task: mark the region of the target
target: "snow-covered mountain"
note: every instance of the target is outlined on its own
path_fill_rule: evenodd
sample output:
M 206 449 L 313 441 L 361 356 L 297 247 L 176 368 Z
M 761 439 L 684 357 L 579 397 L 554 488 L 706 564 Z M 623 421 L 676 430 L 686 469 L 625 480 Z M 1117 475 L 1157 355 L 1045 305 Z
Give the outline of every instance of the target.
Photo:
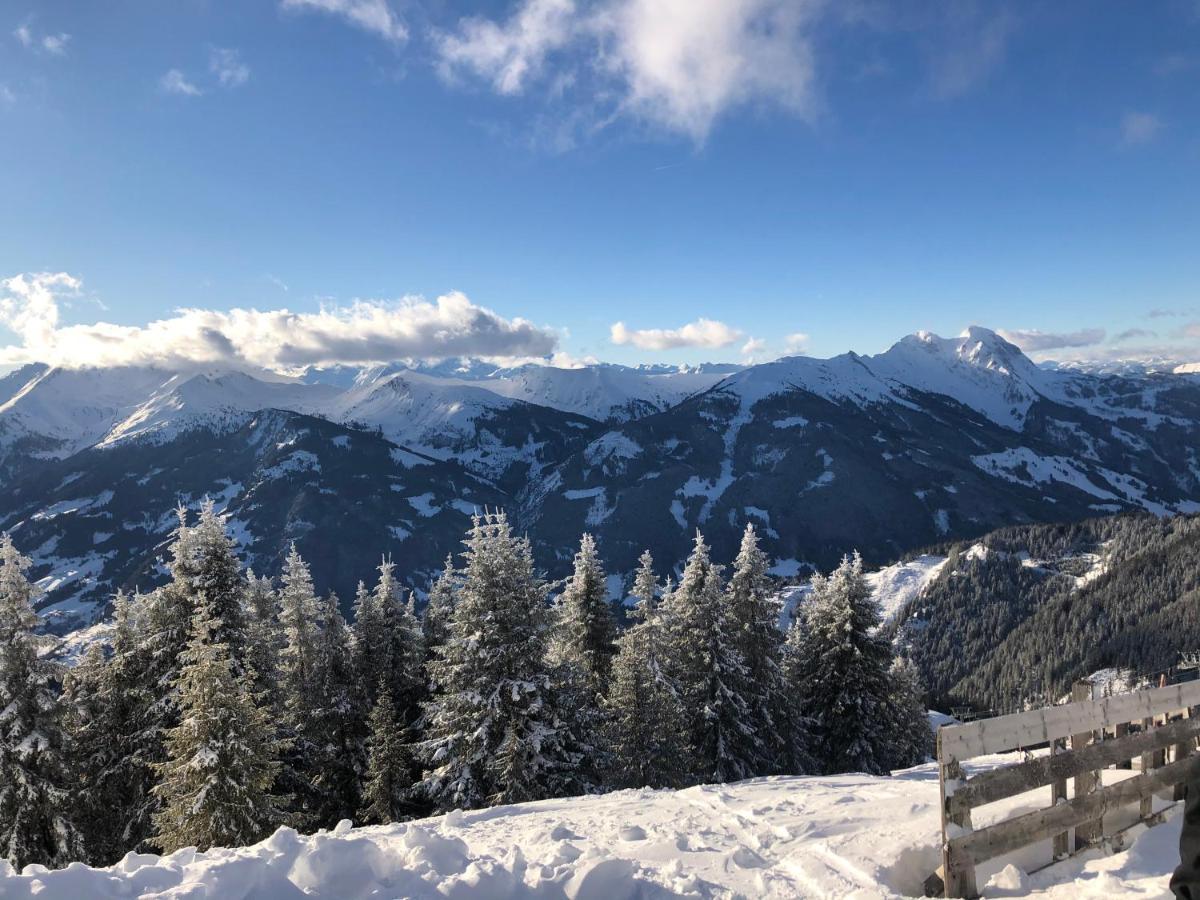
M 534 543 L 542 566 L 559 575 L 583 529 L 596 533 L 611 569 L 626 574 L 646 547 L 666 568 L 684 558 L 692 530 L 702 527 L 718 555 L 729 557 L 747 520 L 758 524 L 779 575 L 799 575 L 858 547 L 870 562 L 886 563 L 915 548 L 1020 522 L 1063 521 L 1134 508 L 1160 513 L 1200 510 L 1200 375 L 1185 373 L 1102 374 L 1037 366 L 995 332 L 973 327 L 954 339 L 918 332 L 876 356 L 792 357 L 750 367 L 497 366 L 483 361 L 313 369 L 294 379 L 264 372 L 26 367 L 0 380 L 0 521 L 38 561 L 53 603 L 100 600 L 117 587 L 153 577 L 176 501 L 197 502 L 206 493 L 223 498 L 260 570 L 273 571 L 286 540 L 297 539 L 321 582 L 348 598 L 379 552 L 393 552 L 405 577 L 418 588 L 459 538 L 477 504 L 504 505 Z M 318 538 L 321 522 L 337 526 L 336 534 Z

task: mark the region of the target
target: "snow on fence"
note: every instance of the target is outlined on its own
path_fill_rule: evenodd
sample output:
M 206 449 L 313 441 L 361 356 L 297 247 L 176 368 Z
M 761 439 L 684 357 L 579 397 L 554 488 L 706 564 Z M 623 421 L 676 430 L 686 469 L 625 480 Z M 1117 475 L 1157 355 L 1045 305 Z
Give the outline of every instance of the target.
M 1170 789 L 1173 801 L 1182 800 L 1185 783 L 1200 775 L 1200 755 L 1193 755 L 1200 729 L 1200 680 L 1093 700 L 1091 683 L 1077 682 L 1070 703 L 939 729 L 937 743 L 942 805 L 942 868 L 927 881 L 927 893 L 952 898 L 977 898 L 976 865 L 1052 837 L 1055 860 L 1128 831 L 1128 827 L 1106 835 L 1103 818 L 1121 807 L 1139 803 L 1137 824 L 1152 825 L 1162 821 L 1163 812 L 1153 813 L 1154 794 Z M 1046 786 L 1050 786 L 1049 806 L 973 830 L 970 810 Z M 962 764 L 983 755 L 1048 746 L 1050 753 L 1029 757 L 1018 763 L 967 776 Z M 1104 786 L 1099 771 L 1108 767 L 1129 768 L 1136 757 L 1140 774 Z M 1067 798 L 1067 780 L 1074 778 L 1073 797 Z

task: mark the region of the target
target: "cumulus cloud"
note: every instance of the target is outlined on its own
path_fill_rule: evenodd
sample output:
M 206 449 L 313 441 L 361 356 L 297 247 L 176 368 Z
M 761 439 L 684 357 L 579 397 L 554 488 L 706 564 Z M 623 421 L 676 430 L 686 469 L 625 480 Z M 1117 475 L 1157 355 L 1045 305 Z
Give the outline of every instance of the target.
M 769 102 L 804 118 L 815 115 L 814 63 L 809 30 L 821 0 L 595 0 L 589 4 L 572 0 L 522 0 L 510 18 L 503 22 L 477 17 L 463 19 L 454 33 L 439 35 L 436 42 L 444 75 L 462 70 L 485 79 L 501 94 L 521 93 L 546 67 L 549 56 L 571 45 L 581 50 L 572 63 L 579 71 L 558 72 L 552 80 L 555 93 L 574 83 L 590 93 L 588 103 L 604 108 L 606 118 L 624 114 L 703 141 L 720 115 L 739 105 Z
M 408 39 L 408 29 L 386 0 L 281 0 L 281 7 L 286 10 L 299 11 L 317 11 L 337 16 L 359 28 L 372 33 L 392 43 L 401 44 Z
M 1107 331 L 1103 328 L 1087 328 L 1072 332 L 1044 332 L 1036 329 L 1026 330 L 1000 330 L 1000 335 L 1026 352 L 1038 352 L 1056 349 L 1088 347 L 1098 345 L 1104 341 Z
M 557 334 L 520 318 L 506 319 L 455 291 L 431 301 L 412 296 L 396 301 L 357 301 L 347 306 L 326 308 L 312 314 L 278 310 L 235 309 L 227 311 L 180 309 L 170 317 L 136 327 L 106 323 L 60 326 L 59 305 L 62 299 L 81 290 L 80 280 L 64 272 L 19 275 L 0 281 L 0 324 L 15 332 L 21 343 L 0 349 L 0 365 L 37 361 L 66 366 L 97 365 L 160 365 L 173 367 L 220 364 L 288 371 L 308 365 L 369 364 L 404 359 L 436 359 L 465 356 L 490 357 L 544 357 L 556 351 Z
M 630 329 L 622 322 L 613 323 L 610 332 L 612 342 L 619 345 L 630 344 L 644 350 L 661 350 L 691 347 L 721 348 L 733 344 L 742 337 L 742 332 L 719 321 L 701 318 L 676 329 Z
M 785 339 L 785 347 L 787 352 L 792 355 L 801 354 L 807 351 L 810 336 L 806 333 L 800 332 L 797 332 L 786 335 Z
M 743 357 L 743 361 L 748 364 L 754 363 L 762 359 L 767 347 L 767 341 L 764 339 L 750 337 L 743 345 L 740 351 Z
M 1158 116 L 1147 112 L 1130 111 L 1123 116 L 1120 123 L 1121 143 L 1126 146 L 1144 145 L 1152 142 L 1157 138 L 1163 127 L 1163 122 Z
M 197 97 L 202 95 L 202 90 L 187 78 L 180 69 L 171 69 L 164 74 L 159 81 L 160 89 L 167 93 L 183 96 Z
M 239 52 L 235 49 L 211 47 L 209 58 L 209 71 L 215 76 L 222 87 L 230 88 L 242 85 L 250 78 L 250 69 L 241 59 Z

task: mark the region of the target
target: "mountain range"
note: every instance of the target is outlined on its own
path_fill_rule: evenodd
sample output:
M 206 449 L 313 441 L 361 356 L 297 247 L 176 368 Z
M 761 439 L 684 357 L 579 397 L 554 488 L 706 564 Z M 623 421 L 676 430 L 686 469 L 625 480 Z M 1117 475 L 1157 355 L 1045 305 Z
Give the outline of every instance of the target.
M 266 371 L 24 366 L 0 381 L 0 530 L 10 530 L 46 589 L 43 612 L 55 630 L 66 631 L 91 621 L 117 587 L 150 587 L 163 578 L 162 554 L 176 521 L 175 507 L 212 497 L 226 514 L 246 561 L 260 573 L 275 574 L 292 540 L 311 563 L 319 586 L 350 600 L 357 580 L 373 578 L 382 553 L 392 555 L 404 580 L 420 592 L 461 539 L 474 510 L 501 505 L 530 537 L 539 563 L 552 578 L 564 574 L 583 530 L 596 534 L 617 592 L 642 550 L 649 547 L 664 572 L 683 560 L 695 529 L 702 529 L 720 558 L 731 558 L 746 522 L 756 523 L 779 577 L 798 576 L 858 548 L 869 562 L 887 562 L 920 547 L 1020 523 L 1069 521 L 1134 509 L 1161 514 L 1200 511 L 1200 374 L 1142 369 L 1116 372 L 1040 367 L 995 332 L 973 326 L 955 339 L 917 332 L 874 356 L 791 357 L 760 365 L 499 367 L 481 361 L 312 369 L 289 377 Z

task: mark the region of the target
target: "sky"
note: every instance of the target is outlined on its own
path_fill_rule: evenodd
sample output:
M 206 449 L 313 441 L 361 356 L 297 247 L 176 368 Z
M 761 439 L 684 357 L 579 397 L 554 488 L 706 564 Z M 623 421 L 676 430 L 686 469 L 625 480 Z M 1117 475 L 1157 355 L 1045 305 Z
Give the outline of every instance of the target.
M 272 368 L 456 355 L 631 363 L 765 360 L 789 353 L 877 352 L 917 329 L 953 336 L 972 323 L 997 329 L 1037 358 L 1200 360 L 1200 1 L 974 0 L 109 0 L 0 0 L 0 368 L 35 359 L 61 364 L 240 360 Z

